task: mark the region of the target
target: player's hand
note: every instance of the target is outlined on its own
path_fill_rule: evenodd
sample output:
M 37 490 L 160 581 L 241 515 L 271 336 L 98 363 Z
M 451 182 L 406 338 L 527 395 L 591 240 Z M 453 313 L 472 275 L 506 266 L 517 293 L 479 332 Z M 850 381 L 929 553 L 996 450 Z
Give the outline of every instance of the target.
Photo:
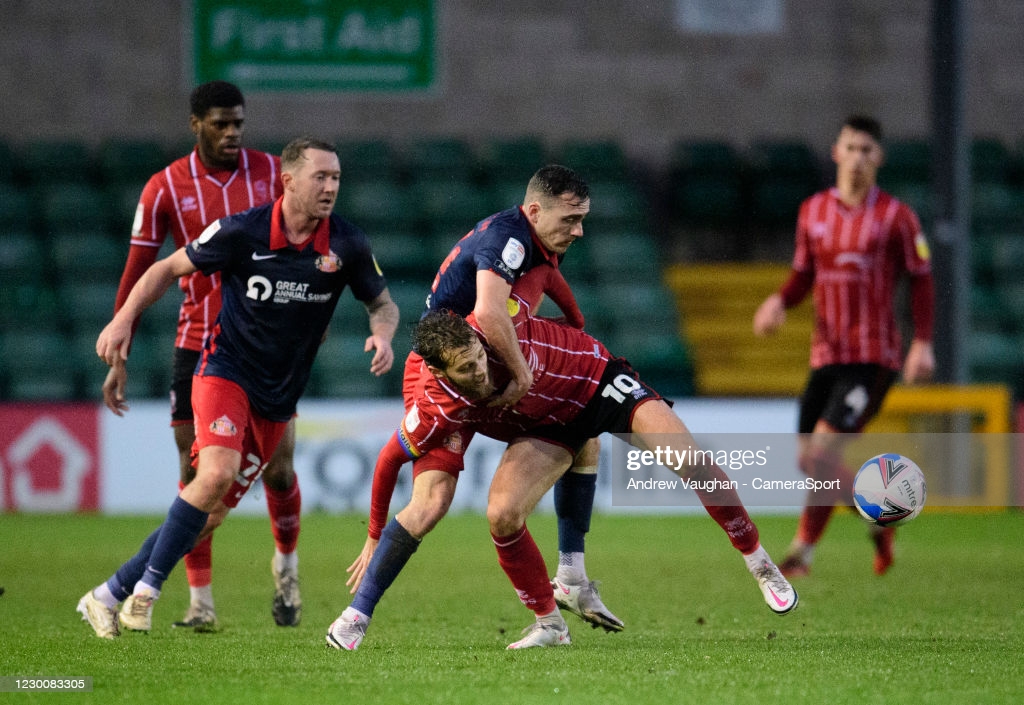
M 130 409 L 126 401 L 126 388 L 127 374 L 125 361 L 118 360 L 110 368 L 102 386 L 102 392 L 105 405 L 117 416 L 122 416 Z
M 509 408 L 515 405 L 527 392 L 532 384 L 533 380 L 532 372 L 528 368 L 524 378 L 514 378 L 508 384 L 498 397 L 492 400 L 487 407 L 500 407 Z
M 764 300 L 755 313 L 753 320 L 753 329 L 756 336 L 763 337 L 773 334 L 785 323 L 786 317 L 785 307 L 781 295 L 776 293 Z
M 932 378 L 935 367 L 933 347 L 930 342 L 916 339 L 911 342 L 906 358 L 903 370 L 903 378 L 906 383 L 911 384 L 926 382 Z
M 368 537 L 360 554 L 357 558 L 345 571 L 351 574 L 346 582 L 346 586 L 350 586 L 350 594 L 355 594 L 359 587 L 378 544 L 380 540 Z
M 112 367 L 117 361 L 127 361 L 131 337 L 132 320 L 125 320 L 119 316 L 115 316 L 104 328 L 97 339 L 96 348 L 97 355 Z
M 380 376 L 390 371 L 394 361 L 394 354 L 390 342 L 381 337 L 372 335 L 366 339 L 364 347 L 364 352 L 375 351 L 371 364 L 370 371 L 376 376 Z

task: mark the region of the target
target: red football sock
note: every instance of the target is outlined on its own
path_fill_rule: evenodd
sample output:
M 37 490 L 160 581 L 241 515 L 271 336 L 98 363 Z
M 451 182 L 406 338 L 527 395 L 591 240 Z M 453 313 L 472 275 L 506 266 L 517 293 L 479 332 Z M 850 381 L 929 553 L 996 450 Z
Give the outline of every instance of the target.
M 852 505 L 853 472 L 844 464 L 839 454 L 825 451 L 811 454 L 804 461 L 802 468 L 809 477 L 824 482 L 838 480 L 838 487 L 818 491 L 809 493 L 807 503 L 800 516 L 796 536 L 797 540 L 807 545 L 814 545 L 820 540 L 826 529 L 837 503 Z
M 759 547 L 759 531 L 750 518 L 736 490 L 731 488 L 729 476 L 716 465 L 703 468 L 697 479 L 692 474 L 686 479 L 696 479 L 710 486 L 714 483 L 713 488 L 709 490 L 698 490 L 697 494 L 708 513 L 726 533 L 733 546 L 744 555 L 751 553 Z
M 543 557 L 525 525 L 518 531 L 505 537 L 492 536 L 498 555 L 499 563 L 512 583 L 521 601 L 538 616 L 546 615 L 554 611 L 556 607 L 552 588 Z
M 266 496 L 272 531 L 278 552 L 287 554 L 295 551 L 300 531 L 301 495 L 297 479 L 292 487 L 283 491 L 274 490 L 265 485 Z

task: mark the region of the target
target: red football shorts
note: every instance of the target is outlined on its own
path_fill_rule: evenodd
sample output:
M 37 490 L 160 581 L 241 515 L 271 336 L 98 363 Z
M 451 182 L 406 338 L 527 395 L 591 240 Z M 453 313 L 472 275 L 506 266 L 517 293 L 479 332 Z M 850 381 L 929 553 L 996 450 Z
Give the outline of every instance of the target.
M 225 447 L 238 451 L 242 457 L 241 466 L 232 485 L 222 498 L 225 505 L 233 508 L 258 478 L 276 449 L 287 427 L 288 422 L 274 422 L 261 417 L 251 409 L 247 395 L 239 385 L 223 378 L 211 376 L 195 376 L 193 380 L 192 399 L 196 437 L 191 453 L 192 465 L 196 465 L 200 449 L 209 446 Z

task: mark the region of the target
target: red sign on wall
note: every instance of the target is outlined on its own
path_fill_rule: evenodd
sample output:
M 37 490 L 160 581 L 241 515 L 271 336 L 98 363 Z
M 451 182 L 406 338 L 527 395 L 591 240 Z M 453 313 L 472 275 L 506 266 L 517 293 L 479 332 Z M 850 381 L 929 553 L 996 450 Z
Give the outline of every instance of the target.
M 98 406 L 94 404 L 4 404 L 0 406 L 0 511 L 49 512 L 92 511 L 99 509 L 99 437 Z

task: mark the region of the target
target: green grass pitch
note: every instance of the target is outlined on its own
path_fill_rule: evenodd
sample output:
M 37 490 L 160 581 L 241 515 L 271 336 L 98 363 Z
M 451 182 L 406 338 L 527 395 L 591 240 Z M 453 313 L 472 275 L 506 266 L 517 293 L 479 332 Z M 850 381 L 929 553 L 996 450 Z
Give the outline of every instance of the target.
M 2 702 L 144 703 L 148 705 L 195 703 L 593 703 L 1024 703 L 1024 514 L 925 514 L 898 531 L 896 564 L 886 577 L 873 576 L 865 524 L 848 512 L 838 514 L 819 548 L 812 576 L 796 581 L 802 600 L 796 612 L 780 618 L 766 609 L 756 585 L 718 527 L 705 516 L 596 516 L 588 544 L 588 572 L 602 582 L 602 596 L 628 627 L 619 635 L 593 630 L 568 614 L 573 640 L 571 647 L 508 652 L 504 648 L 531 620 L 498 567 L 482 516 L 450 515 L 424 543 L 379 607 L 360 651 L 342 653 L 324 646 L 326 627 L 349 602 L 344 570 L 362 546 L 365 526 L 363 517 L 305 515 L 300 550 L 304 613 L 300 628 L 276 628 L 270 616 L 272 543 L 266 518 L 231 517 L 214 541 L 214 589 L 222 630 L 212 636 L 170 629 L 188 603 L 183 567 L 174 571 L 156 608 L 152 634 L 127 633 L 114 642 L 97 639 L 73 610 L 80 595 L 108 576 L 159 522 L 158 518 L 0 515 L 0 676 L 91 676 L 92 693 L 3 693 Z M 794 529 L 796 517 L 756 516 L 765 546 L 779 560 Z M 538 515 L 529 526 L 551 565 L 556 556 L 554 518 Z

